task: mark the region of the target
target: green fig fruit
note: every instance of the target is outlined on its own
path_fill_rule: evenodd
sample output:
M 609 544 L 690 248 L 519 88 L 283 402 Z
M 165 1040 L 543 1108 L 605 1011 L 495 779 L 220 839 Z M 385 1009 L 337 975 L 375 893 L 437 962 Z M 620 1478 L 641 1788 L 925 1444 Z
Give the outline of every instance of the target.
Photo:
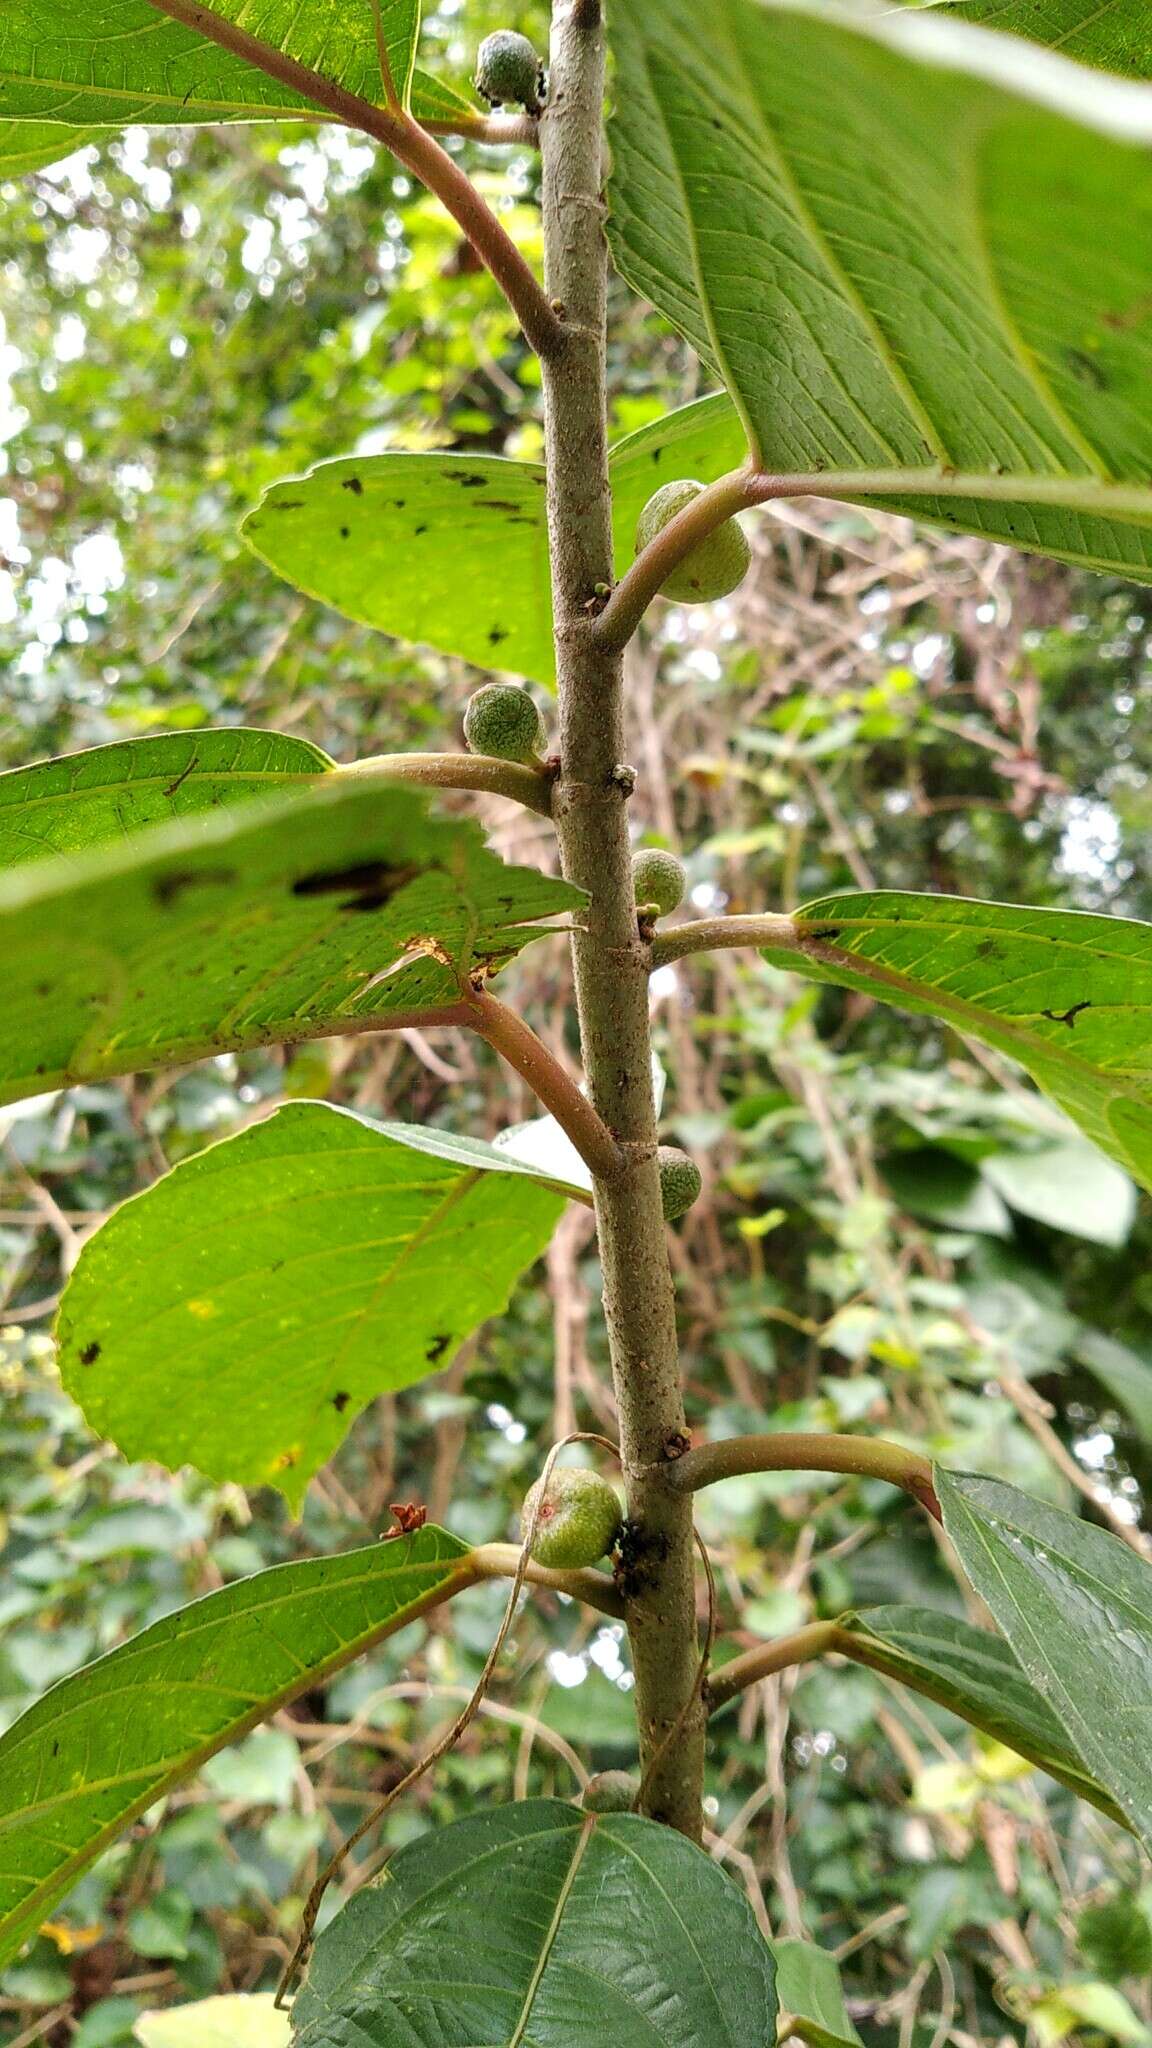
M 751 563 L 751 548 L 737 520 L 731 516 L 719 525 L 685 557 L 665 580 L 660 594 L 680 604 L 707 602 L 730 594 L 743 580 Z M 636 536 L 637 553 L 647 547 L 672 519 L 698 497 L 705 487 L 695 480 L 683 479 L 666 483 L 650 498 L 640 515 Z
M 585 1811 L 600 1814 L 628 1813 L 633 1810 L 639 1787 L 637 1778 L 624 1770 L 608 1770 L 593 1776 L 583 1790 L 580 1803 Z
M 566 1467 L 553 1470 L 544 1493 L 531 1553 L 538 1563 L 556 1569 L 575 1569 L 595 1563 L 614 1547 L 624 1521 L 620 1499 L 612 1485 L 599 1473 L 586 1468 Z M 521 1535 L 526 1538 L 536 1504 L 541 1495 L 541 1481 L 537 1481 L 526 1496 L 521 1516 Z
M 514 31 L 500 30 L 486 36 L 478 50 L 474 82 L 477 92 L 492 105 L 512 104 L 521 105 L 530 113 L 537 114 L 542 108 L 545 90 L 545 70 L 538 53 L 528 38 Z
M 632 868 L 635 899 L 638 906 L 654 909 L 656 915 L 666 915 L 675 910 L 684 898 L 686 879 L 684 866 L 675 855 L 662 849 L 644 848 L 633 855 Z
M 538 708 L 526 690 L 515 684 L 494 682 L 484 685 L 471 696 L 465 709 L 463 724 L 465 741 L 470 751 L 520 763 L 537 761 L 547 739 Z
M 677 1147 L 659 1146 L 657 1153 L 663 1211 L 666 1222 L 674 1222 L 695 1203 L 702 1189 L 702 1177 L 699 1168 L 686 1152 Z

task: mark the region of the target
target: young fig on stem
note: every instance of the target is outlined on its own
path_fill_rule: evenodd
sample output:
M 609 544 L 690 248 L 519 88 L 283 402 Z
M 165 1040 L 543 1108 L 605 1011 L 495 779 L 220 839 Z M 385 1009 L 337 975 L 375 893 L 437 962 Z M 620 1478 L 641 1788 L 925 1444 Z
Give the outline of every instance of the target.
M 637 908 L 656 916 L 666 915 L 675 910 L 683 899 L 686 885 L 684 866 L 674 854 L 659 848 L 644 848 L 634 854 L 632 862 L 633 885 Z
M 627 1813 L 633 1810 L 639 1789 L 638 1780 L 630 1773 L 617 1769 L 605 1771 L 592 1776 L 582 1792 L 580 1803 L 585 1811 L 600 1814 Z
M 465 709 L 463 727 L 466 745 L 471 752 L 529 765 L 538 765 L 546 737 L 539 710 L 526 690 L 515 684 L 495 682 L 481 686 L 469 699 Z
M 542 111 L 545 89 L 545 73 L 543 64 L 533 44 L 522 34 L 508 30 L 499 30 L 487 36 L 478 49 L 474 83 L 479 94 L 493 106 L 508 104 L 521 105 L 534 116 Z
M 707 602 L 730 594 L 741 583 L 751 563 L 751 548 L 737 520 L 730 516 L 694 547 L 667 577 L 660 592 L 664 597 L 682 604 Z M 640 515 L 636 536 L 637 554 L 647 547 L 677 514 L 685 510 L 702 493 L 704 486 L 696 480 L 682 479 L 664 484 L 649 500 Z
M 615 1489 L 601 1474 L 583 1467 L 563 1467 L 552 1470 L 540 1509 L 530 1553 L 539 1564 L 555 1569 L 577 1569 L 595 1563 L 614 1547 L 623 1523 L 622 1505 Z M 541 1488 L 539 1479 L 526 1496 L 521 1515 L 522 1538 L 527 1536 Z
M 676 1221 L 695 1203 L 702 1189 L 702 1177 L 699 1168 L 686 1152 L 679 1148 L 665 1145 L 658 1148 L 657 1153 L 663 1214 L 666 1222 Z

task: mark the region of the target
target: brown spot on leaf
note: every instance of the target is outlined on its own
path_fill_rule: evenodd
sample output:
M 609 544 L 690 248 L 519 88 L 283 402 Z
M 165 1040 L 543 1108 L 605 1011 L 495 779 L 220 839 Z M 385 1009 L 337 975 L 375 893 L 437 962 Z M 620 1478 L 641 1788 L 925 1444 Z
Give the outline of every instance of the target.
M 436 1363 L 441 1359 L 452 1341 L 450 1332 L 435 1334 L 425 1354 L 428 1363 Z
M 363 483 L 359 476 L 352 476 L 342 480 L 341 488 L 352 492 L 357 498 L 363 494 Z
M 339 907 L 346 910 L 370 911 L 382 908 L 405 886 L 421 872 L 417 866 L 396 866 L 380 860 L 361 863 L 337 870 L 315 872 L 297 879 L 292 885 L 292 895 L 302 897 L 346 894 Z
M 332 1398 L 332 1404 L 338 1413 L 342 1414 L 348 1406 L 351 1397 L 348 1391 L 342 1390 L 334 1394 Z
M 1050 1021 L 1073 1028 L 1078 1015 L 1092 1007 L 1091 1000 L 1082 1000 L 1072 1005 L 1065 1012 L 1059 1012 L 1049 1009 L 1042 1011 L 1042 1016 Z
M 164 908 L 169 907 L 188 891 L 205 887 L 229 887 L 236 879 L 235 872 L 229 868 L 213 868 L 195 869 L 172 869 L 156 877 L 152 884 L 153 898 Z
M 302 508 L 305 501 L 295 500 L 274 500 L 269 502 L 267 509 L 271 511 L 284 512 Z
M 445 471 L 445 477 L 450 480 L 459 482 L 464 489 L 484 488 L 490 480 L 486 474 L 473 472 L 466 470 L 455 469 Z
M 86 1366 L 94 1364 L 101 1354 L 102 1346 L 99 1340 L 92 1340 L 81 1349 L 79 1355 L 81 1363 Z

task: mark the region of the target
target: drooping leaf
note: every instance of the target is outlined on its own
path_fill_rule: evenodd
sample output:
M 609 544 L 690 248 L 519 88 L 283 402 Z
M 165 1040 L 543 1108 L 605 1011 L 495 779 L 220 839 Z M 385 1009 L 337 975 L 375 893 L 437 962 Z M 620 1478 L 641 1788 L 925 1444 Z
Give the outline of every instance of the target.
M 58 0 L 8 0 L 0 16 L 0 117 L 37 117 L 78 124 L 158 124 L 263 119 L 317 119 L 315 106 L 241 57 L 226 51 L 194 30 L 159 13 L 145 0 L 86 0 L 77 14 L 61 8 Z M 377 106 L 384 101 L 371 7 L 358 0 L 313 0 L 303 9 L 292 0 L 213 0 L 212 13 Z M 419 0 L 381 0 L 381 13 L 391 69 L 399 93 L 406 94 L 411 78 L 420 14 Z
M 973 1475 L 939 1473 L 937 1482 L 945 1524 L 966 1573 L 1007 1638 L 1028 1681 L 1045 1700 L 1074 1752 L 1107 1790 L 1146 1846 L 1152 1846 L 1152 1749 L 1148 1741 L 1149 1698 L 1152 1691 L 1152 1567 L 1111 1534 L 996 1481 Z
M 1012 1209 L 1037 1221 L 1095 1243 L 1116 1248 L 1127 1242 L 1137 1213 L 1137 1193 L 1129 1176 L 1073 1133 L 1064 1141 L 1028 1150 L 990 1152 L 980 1160 L 981 1175 Z
M 776 1989 L 780 2007 L 779 2028 L 781 2039 L 796 2036 L 812 2044 L 812 2048 L 859 2048 L 860 2036 L 846 2009 L 838 1965 L 833 1956 L 804 1939 L 785 1937 L 774 1939 L 771 1945 L 776 1965 Z
M 220 1749 L 452 1591 L 469 1583 L 468 1547 L 430 1525 L 413 1537 L 340 1555 L 274 1567 L 228 1586 L 153 1624 L 133 1639 L 55 1685 L 0 1737 L 0 1961 L 11 1957 L 78 1877 L 123 1828 Z
M 834 896 L 806 906 L 796 917 L 796 949 L 770 948 L 765 956 L 812 979 L 859 989 L 907 1010 L 932 1015 L 1014 1057 L 1093 1141 L 1145 1187 L 1152 1187 L 1152 925 L 1076 912 L 981 903 L 957 897 L 878 892 Z
M 486 850 L 475 824 L 431 815 L 415 792 L 373 777 L 332 778 L 301 794 L 150 828 L 122 846 L 30 864 L 0 879 L 0 957 L 4 964 L 4 1001 L 0 1009 L 0 1102 L 75 1082 L 194 1060 L 214 1053 L 380 1023 L 413 1007 L 455 1000 L 458 968 L 512 957 L 539 929 L 534 923 L 580 901 L 573 888 L 528 869 L 507 867 Z
M 1122 84 L 927 10 L 890 11 L 857 23 L 766 0 L 636 0 L 610 18 L 617 68 L 610 231 L 620 271 L 671 320 L 723 378 L 743 418 L 759 468 L 812 481 L 812 488 L 1138 578 L 1152 578 L 1152 432 L 1145 403 L 1152 325 L 1147 288 L 1152 208 L 1152 113 Z M 1058 202 L 1064 261 L 1052 263 L 1051 218 Z
M 878 1607 L 842 1616 L 836 1626 L 836 1647 L 856 1661 L 906 1683 L 1012 1749 L 1106 1812 L 1117 1815 L 1115 1803 L 1084 1765 L 1046 1701 L 1027 1680 L 1009 1643 L 952 1615 L 910 1605 Z
M 537 464 L 486 456 L 397 452 L 324 462 L 302 477 L 272 485 L 242 526 L 242 536 L 259 557 L 303 592 L 370 627 L 458 655 L 484 668 L 504 670 L 553 686 L 554 669 L 544 470 Z M 739 463 L 744 445 L 742 429 L 726 398 L 701 400 L 621 440 L 611 454 L 617 570 L 621 574 L 634 557 L 636 520 L 653 491 L 666 477 L 688 474 L 707 482 Z
M 16 121 L 0 119 L 0 179 L 17 178 L 62 160 L 88 143 L 100 140 L 107 131 L 69 126 L 56 122 L 30 120 Z
M 368 1400 L 445 1368 L 466 1336 L 505 1307 L 516 1278 L 545 1248 L 566 1197 L 555 1185 L 487 1145 L 405 1125 L 381 1124 L 321 1103 L 294 1102 L 255 1126 L 200 1153 L 121 1206 L 85 1246 L 67 1287 L 59 1316 L 61 1376 L 94 1430 L 132 1458 L 195 1467 L 217 1479 L 279 1486 L 294 1507 Z
M 135 2023 L 134 2033 L 142 2048 L 290 2048 L 290 2014 L 277 2008 L 274 1993 L 224 1995 L 160 2011 L 143 2013 Z
M 1020 36 L 1078 62 L 1132 78 L 1152 79 L 1152 27 L 1144 0 L 927 0 L 928 5 L 941 5 L 948 16 L 1004 33 Z
M 1113 1398 L 1128 1414 L 1139 1432 L 1147 1441 L 1152 1442 L 1152 1362 L 1125 1344 L 1096 1330 L 1084 1329 L 1076 1341 L 1076 1355 Z
M 192 733 L 156 735 L 107 745 L 0 774 L 0 873 L 21 863 L 59 853 L 77 853 L 99 844 L 126 838 L 147 826 L 259 796 L 292 791 L 332 769 L 330 758 L 308 742 L 269 732 L 244 729 L 209 730 Z
M 417 2042 L 485 2043 L 488 2048 L 569 2048 L 574 2041 L 602 2041 L 616 2048 L 764 2048 L 775 2039 L 774 1961 L 743 1894 L 715 1861 L 674 1831 L 633 1815 L 593 1817 L 559 1801 L 538 1798 L 471 1816 L 402 1848 L 389 1863 L 386 1884 L 357 1893 L 318 1940 L 307 1984 L 297 1999 L 292 2020 L 297 2048 L 411 2048 Z

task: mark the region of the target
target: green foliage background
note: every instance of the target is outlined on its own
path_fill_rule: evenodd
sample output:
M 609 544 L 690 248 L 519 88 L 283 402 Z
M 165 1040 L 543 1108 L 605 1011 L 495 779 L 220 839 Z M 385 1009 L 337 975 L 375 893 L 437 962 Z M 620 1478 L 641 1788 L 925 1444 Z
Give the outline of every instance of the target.
M 451 224 L 381 153 L 337 130 L 131 133 L 0 192 L 5 470 L 0 493 L 0 765 L 129 736 L 213 724 L 276 725 L 342 759 L 452 740 L 476 671 L 387 641 L 295 594 L 242 547 L 235 530 L 267 484 L 320 459 L 396 446 L 539 457 L 536 367 Z M 1152 1296 L 1147 1205 L 999 1061 L 924 1021 L 726 957 L 664 972 L 656 987 L 667 1135 L 702 1158 L 714 1194 L 675 1241 L 691 1405 L 711 1428 L 877 1426 L 1089 1515 L 1132 1522 L 1152 1476 Z M 659 615 L 630 660 L 646 832 L 685 854 L 697 909 L 789 907 L 845 886 L 913 887 L 1150 917 L 1149 594 L 882 517 L 796 505 L 759 519 L 755 575 L 724 609 Z M 88 1436 L 59 1384 L 44 1327 L 82 1237 L 113 1204 L 286 1097 L 312 1097 L 491 1134 L 534 1109 L 473 1044 L 415 1038 L 245 1055 L 0 1112 L 0 1515 L 0 1713 L 7 1722 L 49 1683 L 191 1596 L 270 1563 L 365 1542 L 413 1497 L 467 1541 L 505 1538 L 546 1443 L 573 1426 L 611 1428 L 606 1352 L 584 1212 L 567 1215 L 539 1278 L 502 1322 L 412 1394 L 379 1399 L 310 1491 L 298 1524 L 275 1495 L 129 1465 Z M 906 2048 L 1069 2032 L 1147 2039 L 1152 1912 L 1132 1844 L 1104 1817 L 870 1671 L 823 1668 L 791 1677 L 765 1715 L 751 1696 L 715 1723 L 707 1786 L 714 1843 L 775 1933 L 808 1933 L 843 1953 L 850 2012 L 866 2040 Z M 0 2040 L 118 2048 L 145 2006 L 272 1982 L 316 1864 L 452 1713 L 483 1662 L 503 1593 L 477 1588 L 442 1623 L 418 1624 L 217 1761 L 103 1858 L 26 1958 L 0 1976 Z M 699 1518 L 718 1565 L 721 1658 L 754 1634 L 773 1634 L 846 1607 L 901 1600 L 965 1611 L 945 1556 L 902 1499 L 868 1483 L 765 1474 L 703 1499 Z M 519 1627 L 486 1716 L 385 1828 L 390 1846 L 509 1793 L 569 1796 L 581 1771 L 630 1761 L 620 1631 L 538 1603 Z M 685 345 L 620 291 L 611 370 L 616 429 L 632 431 L 710 387 Z M 568 998 L 561 949 L 543 946 L 514 970 L 519 1003 L 558 1043 Z M 484 0 L 429 26 L 445 76 L 464 77 L 474 42 L 506 14 Z M 544 827 L 485 799 L 502 853 L 548 861 Z M 532 244 L 535 164 L 514 166 L 515 230 Z M 503 187 L 503 160 L 468 147 L 471 166 Z

